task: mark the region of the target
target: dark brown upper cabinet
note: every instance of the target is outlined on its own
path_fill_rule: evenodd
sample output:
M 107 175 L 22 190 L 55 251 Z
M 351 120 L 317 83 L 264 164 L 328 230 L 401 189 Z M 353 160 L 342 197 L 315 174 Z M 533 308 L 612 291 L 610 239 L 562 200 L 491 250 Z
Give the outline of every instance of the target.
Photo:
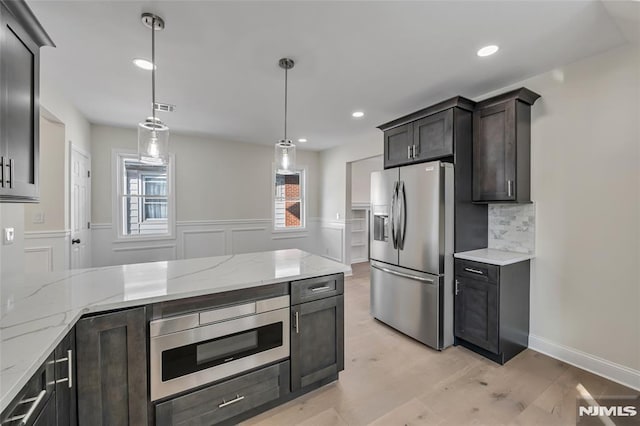
M 477 103 L 473 116 L 474 137 L 473 142 L 473 201 L 482 203 L 501 202 L 530 203 L 530 149 L 531 107 L 540 96 L 524 87 Z
M 455 137 L 455 112 L 456 108 L 470 113 L 474 107 L 474 102 L 465 98 L 458 96 L 377 127 L 384 132 L 384 169 L 388 168 L 440 159 L 454 156 Z
M 0 202 L 38 202 L 39 196 L 39 50 L 43 45 L 55 46 L 24 1 L 0 0 Z
M 413 125 L 414 129 L 413 134 L 413 159 L 417 162 L 436 159 L 453 155 L 453 108 L 437 113 L 417 121 Z
M 413 142 L 413 123 L 410 123 L 394 128 L 388 131 L 384 132 L 384 167 L 387 168 L 405 164 L 412 161 L 411 151 Z

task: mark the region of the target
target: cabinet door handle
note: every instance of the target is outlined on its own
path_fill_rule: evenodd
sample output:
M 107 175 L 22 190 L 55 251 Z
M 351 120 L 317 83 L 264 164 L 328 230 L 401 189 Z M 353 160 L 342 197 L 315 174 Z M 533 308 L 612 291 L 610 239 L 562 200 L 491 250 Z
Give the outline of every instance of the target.
M 455 280 L 455 295 L 456 297 L 459 293 L 459 281 L 457 280 Z
M 412 158 L 412 146 L 410 145 L 408 146 L 407 147 L 407 158 L 410 159 Z
M 69 388 L 73 388 L 73 352 L 70 348 L 67 352 L 68 364 L 68 386 Z
M 510 198 L 512 195 L 512 182 L 513 181 L 509 180 L 507 182 L 507 194 Z
M 464 268 L 465 271 L 470 272 L 475 274 L 484 275 L 483 271 L 477 269 L 469 268 Z
M 244 399 L 246 397 L 238 395 L 237 393 L 236 398 L 232 399 L 234 400 L 226 401 L 223 398 L 223 402 L 217 407 L 222 408 L 232 404 L 236 403 Z
M 5 166 L 9 168 L 9 175 L 7 181 L 6 179 L 6 184 L 7 184 L 9 188 L 13 188 L 14 182 L 14 161 L 13 159 L 9 159 L 9 163 Z
M 419 145 L 413 145 L 412 148 L 412 158 L 414 159 L 418 157 L 418 151 Z
M 5 183 L 4 176 L 5 161 L 4 157 L 0 157 L 0 188 L 4 188 Z
M 296 311 L 294 314 L 294 325 L 296 333 L 297 334 L 299 334 L 299 312 Z
M 32 404 L 24 416 L 17 416 L 6 420 L 11 421 L 20 420 L 19 425 L 23 426 L 28 424 L 30 419 L 46 395 L 46 390 L 41 390 L 37 397 L 23 400 L 21 403 L 25 403 L 32 402 Z
M 313 292 L 317 292 L 330 290 L 332 288 L 329 286 L 322 286 L 320 287 L 316 287 L 309 289 Z

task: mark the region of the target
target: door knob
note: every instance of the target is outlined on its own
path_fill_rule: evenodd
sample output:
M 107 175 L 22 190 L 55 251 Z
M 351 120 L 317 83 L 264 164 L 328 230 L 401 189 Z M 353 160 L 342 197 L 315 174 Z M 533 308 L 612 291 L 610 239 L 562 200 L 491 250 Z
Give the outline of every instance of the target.
M 81 242 L 81 240 L 79 239 L 72 239 L 72 244 L 80 244 Z

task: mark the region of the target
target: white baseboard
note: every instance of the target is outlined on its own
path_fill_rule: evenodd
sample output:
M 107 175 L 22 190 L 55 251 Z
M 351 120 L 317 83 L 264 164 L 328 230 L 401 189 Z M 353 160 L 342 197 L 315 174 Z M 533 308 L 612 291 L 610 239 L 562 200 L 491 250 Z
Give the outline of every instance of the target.
M 529 348 L 565 362 L 582 369 L 598 375 L 636 390 L 640 390 L 640 371 L 618 364 L 596 356 L 546 339 L 535 335 L 530 334 L 529 339 Z

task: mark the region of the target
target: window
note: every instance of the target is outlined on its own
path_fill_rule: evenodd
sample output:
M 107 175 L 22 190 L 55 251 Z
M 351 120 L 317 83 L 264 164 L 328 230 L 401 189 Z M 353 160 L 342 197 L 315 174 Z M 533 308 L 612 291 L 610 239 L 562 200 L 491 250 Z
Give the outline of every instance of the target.
M 304 185 L 305 183 L 303 170 L 299 170 L 289 174 L 275 173 L 274 186 L 274 230 L 300 229 L 304 229 L 305 225 L 305 200 Z
M 118 210 L 117 214 L 119 218 L 118 237 L 147 236 L 172 236 L 172 200 L 170 180 L 171 158 L 167 165 L 156 165 L 140 162 L 136 154 L 121 153 L 117 154 L 117 164 Z

